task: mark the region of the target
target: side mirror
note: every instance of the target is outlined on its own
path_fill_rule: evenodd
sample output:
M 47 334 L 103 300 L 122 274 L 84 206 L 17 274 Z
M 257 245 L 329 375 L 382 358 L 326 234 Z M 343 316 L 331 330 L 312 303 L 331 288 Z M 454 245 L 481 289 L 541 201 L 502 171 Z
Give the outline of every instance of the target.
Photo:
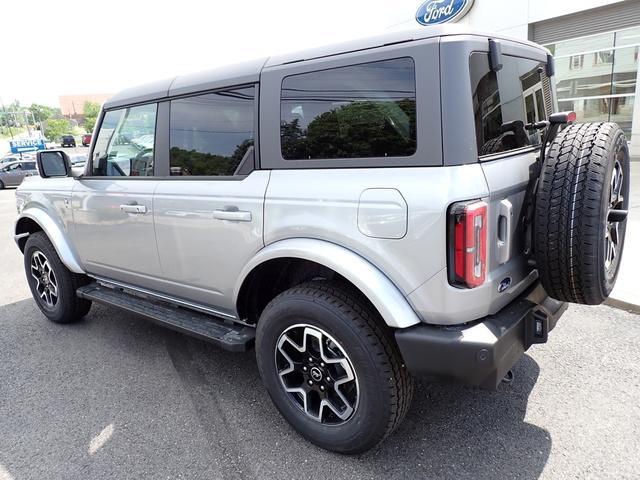
M 64 151 L 58 150 L 47 150 L 37 152 L 37 165 L 39 173 L 42 178 L 57 177 L 65 177 L 69 176 L 71 172 L 70 161 L 68 156 Z

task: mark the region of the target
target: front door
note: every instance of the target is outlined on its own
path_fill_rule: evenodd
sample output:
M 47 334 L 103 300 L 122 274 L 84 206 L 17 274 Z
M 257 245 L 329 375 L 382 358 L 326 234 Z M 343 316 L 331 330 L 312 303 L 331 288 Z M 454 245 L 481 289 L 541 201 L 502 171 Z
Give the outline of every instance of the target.
M 92 161 L 88 175 L 78 180 L 74 186 L 72 200 L 74 223 L 74 239 L 84 265 L 88 273 L 150 289 L 157 288 L 157 278 L 162 276 L 155 239 L 153 194 L 159 182 L 154 179 L 154 147 L 157 104 L 153 104 L 105 111 L 92 155 Z
M 171 100 L 170 113 L 170 178 L 159 184 L 154 197 L 154 209 L 157 243 L 164 280 L 163 291 L 177 297 L 214 308 L 223 313 L 233 314 L 235 309 L 232 300 L 235 282 L 241 270 L 253 255 L 263 247 L 263 205 L 270 172 L 254 170 L 255 155 L 254 136 L 256 121 L 256 87 L 244 87 Z
M 4 167 L 2 180 L 5 186 L 16 186 L 20 185 L 25 175 L 22 163 L 20 162 L 18 163 L 14 163 Z

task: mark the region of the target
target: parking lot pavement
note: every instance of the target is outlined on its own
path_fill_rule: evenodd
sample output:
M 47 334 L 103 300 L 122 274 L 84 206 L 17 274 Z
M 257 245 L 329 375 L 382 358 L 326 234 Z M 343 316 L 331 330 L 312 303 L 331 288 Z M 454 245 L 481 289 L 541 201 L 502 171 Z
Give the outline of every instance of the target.
M 27 293 L 20 257 L 10 233 L 14 212 L 12 189 L 0 193 L 0 479 L 223 478 L 289 479 L 310 478 L 463 478 L 484 479 L 637 478 L 640 467 L 640 362 L 640 316 L 607 307 L 571 306 L 545 345 L 534 346 L 515 367 L 515 381 L 492 393 L 462 386 L 418 382 L 412 407 L 404 424 L 378 448 L 362 456 L 344 457 L 315 448 L 297 435 L 275 411 L 260 381 L 252 352 L 233 354 L 109 308 L 95 305 L 83 323 L 63 326 L 46 322 Z

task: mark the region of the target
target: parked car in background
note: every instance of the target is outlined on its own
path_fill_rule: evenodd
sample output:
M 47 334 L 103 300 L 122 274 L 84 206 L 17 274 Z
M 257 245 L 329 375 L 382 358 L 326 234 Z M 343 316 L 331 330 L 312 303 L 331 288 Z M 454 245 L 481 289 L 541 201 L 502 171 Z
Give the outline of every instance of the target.
M 88 157 L 88 155 L 83 153 L 79 153 L 77 154 L 73 154 L 69 155 L 70 162 L 72 167 L 84 167 L 87 161 Z
M 71 168 L 79 174 L 84 170 L 84 167 L 87 163 L 88 155 L 85 153 L 72 153 L 69 157 L 69 161 L 71 164 Z
M 27 161 L 23 160 L 6 164 L 0 168 L 0 190 L 10 186 L 19 186 L 26 176 L 38 175 L 38 172 L 36 166 L 36 161 L 34 160 Z
M 10 163 L 16 162 L 21 160 L 21 159 L 19 154 L 9 154 L 0 159 L 0 166 L 6 165 Z
M 49 150 L 51 149 L 55 149 L 61 147 L 59 146 L 61 145 L 54 141 L 47 141 L 49 140 L 45 141 L 45 149 Z
M 90 134 L 84 134 L 82 137 L 82 145 L 86 147 L 90 146 L 92 138 L 92 135 Z
M 66 146 L 72 147 L 76 147 L 76 143 L 75 138 L 71 135 L 63 135 L 61 139 L 61 146 L 64 147 L 68 147 Z
M 8 154 L 4 156 L 4 157 L 0 159 L 0 167 L 8 165 L 10 163 L 24 161 L 36 161 L 35 153 L 18 153 L 16 154 Z
M 77 177 L 83 175 L 85 168 L 86 163 L 88 159 L 88 155 L 80 153 L 81 154 L 71 154 L 69 157 L 71 168 L 72 176 Z

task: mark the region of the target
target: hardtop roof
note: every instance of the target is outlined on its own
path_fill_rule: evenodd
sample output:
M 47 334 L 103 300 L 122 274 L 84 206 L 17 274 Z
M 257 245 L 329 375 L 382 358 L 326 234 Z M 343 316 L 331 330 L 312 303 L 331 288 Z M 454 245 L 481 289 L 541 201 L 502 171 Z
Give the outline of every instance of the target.
M 108 109 L 121 106 L 152 101 L 174 96 L 194 93 L 229 86 L 255 83 L 259 81 L 260 74 L 264 68 L 270 68 L 297 62 L 381 47 L 388 45 L 453 35 L 473 35 L 510 41 L 542 49 L 539 45 L 528 41 L 497 34 L 478 31 L 457 24 L 444 24 L 409 30 L 396 31 L 383 34 L 300 51 L 256 59 L 240 63 L 218 67 L 213 69 L 167 78 L 126 89 L 114 95 L 105 102 L 103 108 Z

